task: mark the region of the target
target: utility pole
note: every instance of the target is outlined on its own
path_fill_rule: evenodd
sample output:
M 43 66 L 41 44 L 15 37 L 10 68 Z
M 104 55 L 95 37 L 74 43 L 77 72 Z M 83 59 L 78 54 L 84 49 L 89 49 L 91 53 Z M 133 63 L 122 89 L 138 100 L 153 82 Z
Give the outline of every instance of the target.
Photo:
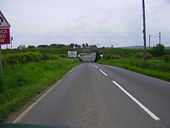
M 149 47 L 150 49 L 151 38 L 151 34 L 149 34 Z
M 159 32 L 159 44 L 161 44 L 161 32 Z
M 12 36 L 10 41 L 11 45 L 11 50 L 12 48 L 12 44 L 13 38 Z
M 144 60 L 146 63 L 147 56 L 147 54 L 146 51 L 147 53 L 146 48 L 146 25 L 145 12 L 145 0 L 142 0 L 143 14 L 143 33 L 144 47 Z

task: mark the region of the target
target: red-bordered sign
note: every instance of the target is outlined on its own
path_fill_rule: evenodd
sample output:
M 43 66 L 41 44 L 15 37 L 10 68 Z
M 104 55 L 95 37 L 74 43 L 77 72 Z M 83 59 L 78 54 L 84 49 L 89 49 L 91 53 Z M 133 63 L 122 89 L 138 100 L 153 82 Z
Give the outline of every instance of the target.
M 0 10 L 0 45 L 5 44 L 10 44 L 10 25 Z
M 5 17 L 0 10 L 0 29 L 3 28 L 10 28 L 10 25 Z
M 0 29 L 0 44 L 10 44 L 10 29 L 9 28 L 7 29 Z

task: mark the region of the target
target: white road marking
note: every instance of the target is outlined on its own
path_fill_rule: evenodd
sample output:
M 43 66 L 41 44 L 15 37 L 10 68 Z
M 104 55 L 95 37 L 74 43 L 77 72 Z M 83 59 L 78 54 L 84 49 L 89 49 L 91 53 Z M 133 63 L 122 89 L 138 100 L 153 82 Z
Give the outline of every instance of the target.
M 95 64 L 94 66 L 98 69 L 98 68 Z
M 92 64 L 90 65 L 98 69 L 99 68 L 95 65 Z
M 161 119 L 159 118 L 154 114 L 147 108 L 135 98 L 123 88 L 115 81 L 111 81 L 118 87 L 126 94 L 137 104 L 147 113 L 155 120 L 158 121 Z
M 106 76 L 108 76 L 105 72 L 100 69 L 99 68 L 100 72 L 101 72 Z
M 34 106 L 40 102 L 40 100 L 41 100 L 52 90 L 55 86 L 56 85 L 53 86 L 45 93 L 37 100 L 30 106 L 22 113 L 11 123 L 17 123 L 30 111 Z M 58 84 L 62 79 L 57 82 Z
M 31 112 L 31 109 L 41 101 L 48 93 L 60 83 L 63 79 L 64 78 L 61 79 L 53 86 L 48 90 L 38 99 L 32 104 L 24 111 L 11 123 L 18 123 L 30 110 Z M 71 73 L 75 68 L 75 66 L 73 69 L 68 72 L 69 73 L 65 75 L 67 75 Z

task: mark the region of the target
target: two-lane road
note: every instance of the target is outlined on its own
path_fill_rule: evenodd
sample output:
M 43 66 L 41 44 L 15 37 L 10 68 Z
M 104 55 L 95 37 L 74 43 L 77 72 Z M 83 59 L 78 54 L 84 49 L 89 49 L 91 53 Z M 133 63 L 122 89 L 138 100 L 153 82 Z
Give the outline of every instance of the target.
M 76 67 L 67 75 L 45 95 L 41 99 L 36 102 L 16 119 L 13 123 L 18 123 L 35 124 L 55 126 L 66 126 L 82 128 L 170 128 L 170 83 L 146 76 L 139 74 L 117 67 L 100 65 L 96 63 L 83 63 Z

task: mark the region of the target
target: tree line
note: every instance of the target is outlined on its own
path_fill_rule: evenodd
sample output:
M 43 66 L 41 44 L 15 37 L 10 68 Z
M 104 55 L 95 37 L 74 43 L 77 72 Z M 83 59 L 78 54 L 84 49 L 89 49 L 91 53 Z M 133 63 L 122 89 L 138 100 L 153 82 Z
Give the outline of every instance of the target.
M 97 48 L 97 46 L 95 45 L 89 45 L 88 43 L 84 43 L 81 45 L 74 43 L 72 43 L 68 45 L 63 44 L 59 44 L 53 43 L 54 44 L 46 45 L 40 45 L 36 46 L 32 45 L 30 45 L 26 48 L 61 48 L 65 47 L 76 48 Z

